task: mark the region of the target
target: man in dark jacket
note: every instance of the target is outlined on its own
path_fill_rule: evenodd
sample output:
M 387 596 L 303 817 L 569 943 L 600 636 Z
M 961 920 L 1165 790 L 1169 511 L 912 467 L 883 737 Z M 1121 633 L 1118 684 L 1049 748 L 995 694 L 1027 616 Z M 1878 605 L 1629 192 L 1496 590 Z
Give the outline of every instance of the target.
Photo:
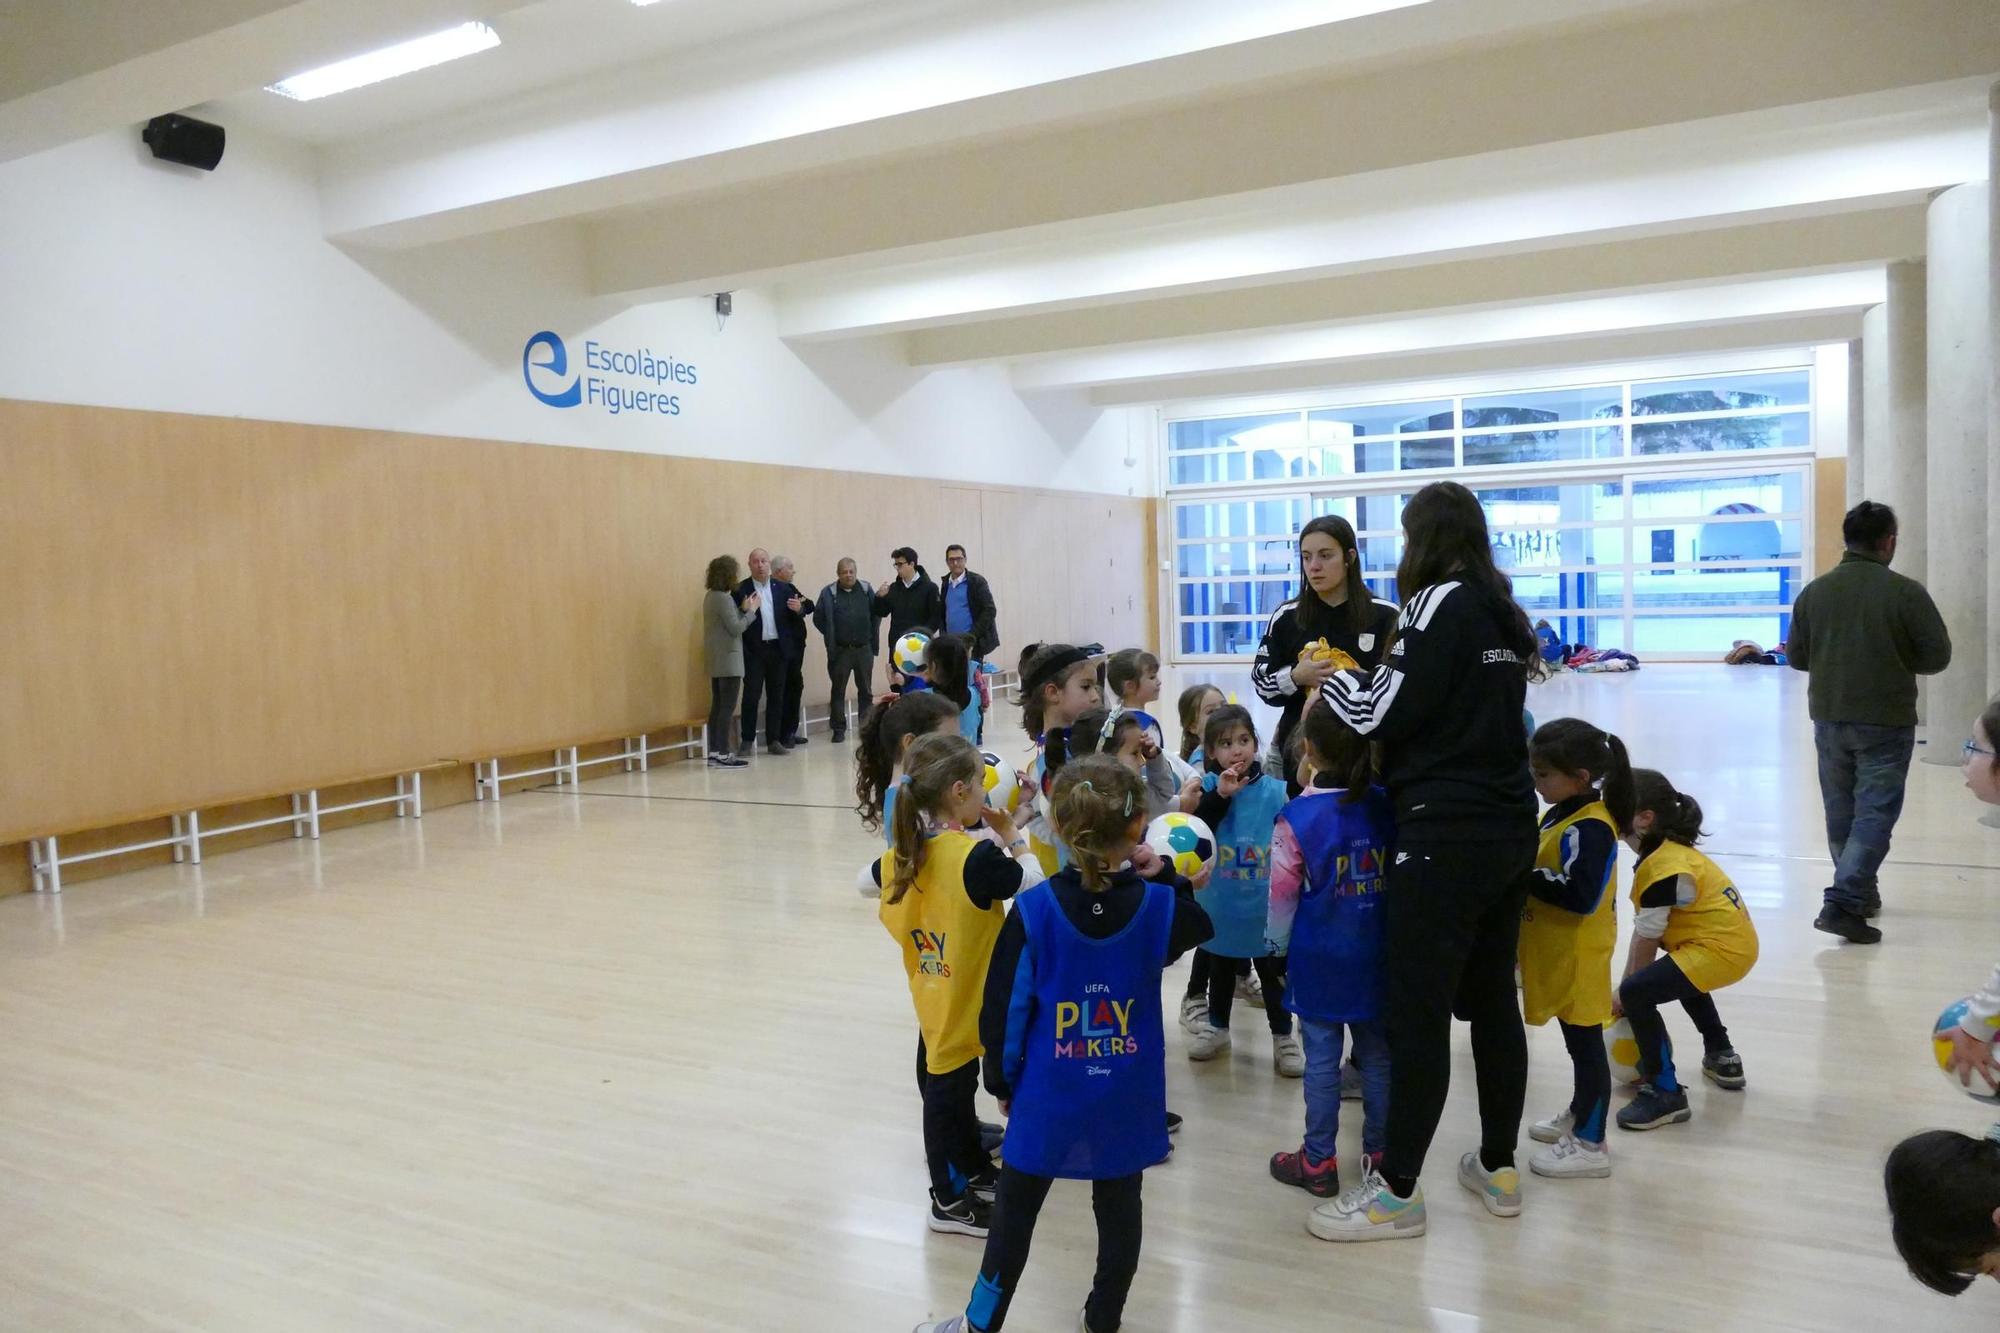
M 1951 662 L 1950 635 L 1924 586 L 1888 569 L 1897 547 L 1897 518 L 1887 506 L 1866 500 L 1845 515 L 1843 534 L 1847 549 L 1839 566 L 1809 583 L 1796 597 L 1786 649 L 1789 666 L 1810 675 L 1809 700 L 1834 879 L 1814 926 L 1855 943 L 1878 943 L 1882 932 L 1867 922 L 1881 907 L 1877 875 L 1902 807 L 1917 722 L 1917 676 L 1941 673 Z
M 891 552 L 896 578 L 884 582 L 877 588 L 873 606 L 877 614 L 889 618 L 888 632 L 892 661 L 890 676 L 893 685 L 901 686 L 901 674 L 893 668 L 893 653 L 896 639 L 913 629 L 930 635 L 942 621 L 942 604 L 937 586 L 919 564 L 915 549 L 905 546 Z
M 858 580 L 856 561 L 846 556 L 837 563 L 837 580 L 824 587 L 814 605 L 813 620 L 825 643 L 831 684 L 830 715 L 833 743 L 845 741 L 847 718 L 847 682 L 853 679 L 856 710 L 866 711 L 872 697 L 872 661 L 877 650 L 879 618 L 874 608 L 874 593 Z
M 783 717 L 781 732 L 783 743 L 790 748 L 807 744 L 802 723 L 803 665 L 807 641 L 807 618 L 814 610 L 813 600 L 804 597 L 793 581 L 796 573 L 795 563 L 789 556 L 779 555 L 772 560 L 773 579 L 779 590 L 777 621 L 784 660 Z
M 948 573 L 940 588 L 940 616 L 935 630 L 969 636 L 973 658 L 989 661 L 1000 642 L 997 631 L 996 608 L 988 583 L 981 574 L 968 571 L 966 550 L 962 545 L 954 544 L 947 548 Z

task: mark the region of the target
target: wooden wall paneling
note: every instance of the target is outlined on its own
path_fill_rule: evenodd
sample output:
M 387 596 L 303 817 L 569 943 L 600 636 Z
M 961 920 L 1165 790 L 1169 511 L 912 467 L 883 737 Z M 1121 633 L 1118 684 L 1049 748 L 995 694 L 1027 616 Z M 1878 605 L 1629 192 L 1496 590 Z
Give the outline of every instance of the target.
M 1811 575 L 1823 573 L 1838 564 L 1844 550 L 1841 528 L 1847 507 L 1845 494 L 1847 461 L 1844 457 L 1817 458 L 1812 469 L 1814 492 L 1814 545 Z
M 944 572 L 943 546 L 961 540 L 996 590 L 1005 664 L 1033 637 L 1152 643 L 1149 501 L 730 462 L 0 400 L 0 625 L 12 657 L 0 690 L 0 844 L 166 806 L 201 807 L 358 773 L 382 772 L 652 726 L 705 713 L 708 687 L 700 653 L 700 575 L 710 555 L 761 545 L 793 555 L 808 595 L 832 578 L 836 558 L 852 553 L 871 583 L 887 577 L 890 548 L 914 544 L 934 577 Z M 807 700 L 827 697 L 823 650 L 816 635 L 808 647 Z

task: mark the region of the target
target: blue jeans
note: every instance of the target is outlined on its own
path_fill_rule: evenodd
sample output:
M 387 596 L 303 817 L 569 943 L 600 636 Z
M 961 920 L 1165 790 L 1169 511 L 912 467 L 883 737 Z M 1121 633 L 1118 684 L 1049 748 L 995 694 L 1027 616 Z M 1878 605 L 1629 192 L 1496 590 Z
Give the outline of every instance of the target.
M 1363 1153 L 1380 1153 L 1385 1147 L 1389 1090 L 1389 1054 L 1383 1026 L 1379 1021 L 1354 1024 L 1299 1019 L 1306 1062 L 1303 1084 L 1306 1109 L 1305 1151 L 1314 1162 L 1335 1156 L 1339 1114 L 1344 1031 L 1352 1031 L 1354 1058 L 1363 1082 Z
M 1826 820 L 1829 851 L 1835 865 L 1833 884 L 1824 893 L 1825 904 L 1859 914 L 1881 903 L 1876 873 L 1889 851 L 1892 831 L 1904 803 L 1905 784 L 1915 742 L 1915 728 L 1855 723 L 1820 723 L 1814 726 L 1819 778 Z

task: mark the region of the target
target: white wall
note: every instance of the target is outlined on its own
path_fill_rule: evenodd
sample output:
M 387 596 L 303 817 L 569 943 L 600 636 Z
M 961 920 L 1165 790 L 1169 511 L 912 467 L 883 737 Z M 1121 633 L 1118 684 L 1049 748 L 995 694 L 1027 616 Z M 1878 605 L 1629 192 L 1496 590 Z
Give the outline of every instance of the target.
M 1082 392 L 1018 394 L 1001 366 L 915 371 L 889 342 L 793 348 L 776 337 L 772 308 L 755 293 L 737 293 L 735 314 L 721 330 L 705 299 L 636 306 L 587 297 L 582 243 L 567 226 L 513 233 L 417 252 L 346 251 L 324 240 L 310 154 L 304 148 L 233 132 L 221 168 L 212 175 L 153 162 L 133 129 L 0 165 L 0 396 L 8 397 L 1009 483 L 1120 494 L 1151 493 L 1153 448 L 1143 425 L 1126 467 L 1133 409 L 1092 407 Z M 562 336 L 576 373 L 588 339 L 694 364 L 697 383 L 666 386 L 681 399 L 678 417 L 544 406 L 524 384 L 522 357 L 527 338 L 545 328 Z

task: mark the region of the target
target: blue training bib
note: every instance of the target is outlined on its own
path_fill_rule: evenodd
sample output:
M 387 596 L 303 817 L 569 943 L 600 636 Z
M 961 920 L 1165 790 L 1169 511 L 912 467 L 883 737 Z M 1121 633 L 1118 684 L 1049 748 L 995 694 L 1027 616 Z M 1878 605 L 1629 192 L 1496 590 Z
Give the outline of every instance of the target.
M 1102 941 L 1085 936 L 1070 923 L 1049 886 L 1036 885 L 1015 900 L 1025 928 L 1030 1009 L 1002 1156 L 1008 1165 L 1032 1175 L 1077 1179 L 1113 1179 L 1137 1173 L 1165 1158 L 1168 1153 L 1161 984 L 1174 916 L 1173 889 L 1150 883 L 1139 911 L 1118 933 Z
M 1275 820 L 1286 801 L 1286 786 L 1282 780 L 1268 773 L 1238 791 L 1215 833 L 1218 855 L 1209 885 L 1197 895 L 1197 901 L 1209 915 L 1216 933 L 1203 947 L 1212 954 L 1232 958 L 1254 958 L 1264 955 L 1269 903 L 1270 860 Z
M 1385 860 L 1393 837 L 1393 809 L 1381 788 L 1374 788 L 1354 803 L 1332 794 L 1303 796 L 1288 803 L 1281 812 L 1297 838 L 1304 864 L 1304 883 L 1290 941 L 1286 994 L 1287 1007 L 1302 1018 L 1323 1022 L 1368 1022 L 1380 1017 L 1383 981 Z

